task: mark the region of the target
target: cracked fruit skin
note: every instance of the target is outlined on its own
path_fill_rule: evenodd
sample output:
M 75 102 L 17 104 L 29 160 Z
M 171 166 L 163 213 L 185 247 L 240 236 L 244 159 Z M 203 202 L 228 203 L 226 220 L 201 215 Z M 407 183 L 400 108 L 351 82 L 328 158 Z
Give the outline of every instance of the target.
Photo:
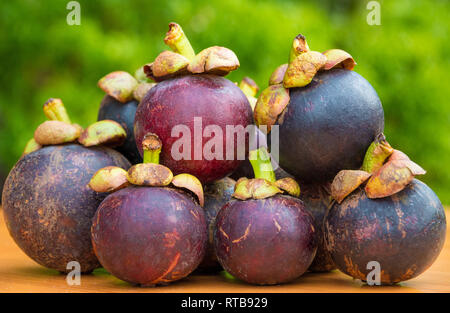
M 331 202 L 331 198 L 324 187 L 320 184 L 301 184 L 301 189 L 300 198 L 304 203 L 307 210 L 311 213 L 314 218 L 314 225 L 317 235 L 318 248 L 314 259 L 308 270 L 312 272 L 327 272 L 335 269 L 336 267 L 333 262 L 331 256 L 326 247 L 326 242 L 324 237 L 323 226 L 324 219 L 328 211 L 329 206 Z
M 105 95 L 100 105 L 97 120 L 112 120 L 118 122 L 125 130 L 127 134 L 126 140 L 122 146 L 115 148 L 115 149 L 122 153 L 133 164 L 141 163 L 142 159 L 136 146 L 134 134 L 134 121 L 137 108 L 139 103 L 135 100 L 129 101 L 125 103 L 120 102 L 109 95 Z
M 285 170 L 303 182 L 322 182 L 333 179 L 337 172 L 343 169 L 356 169 L 360 167 L 367 149 L 377 135 L 383 131 L 384 125 L 384 115 L 381 103 L 375 90 L 363 77 L 353 71 L 341 69 L 332 70 L 318 73 L 310 84 L 303 88 L 290 88 L 290 102 L 285 110 L 278 119 L 280 138 L 279 148 L 280 160 L 279 164 Z
M 421 181 L 414 179 L 405 189 L 389 197 L 378 199 L 369 199 L 361 188 L 357 189 L 340 204 L 334 204 L 325 220 L 325 235 L 330 253 L 338 269 L 354 278 L 366 281 L 366 277 L 373 269 L 366 270 L 368 261 L 376 261 L 380 263 L 381 275 L 380 279 L 382 284 L 392 284 L 411 279 L 419 275 L 432 265 L 438 256 L 444 244 L 446 232 L 446 221 L 443 206 L 433 191 Z
M 92 240 L 95 252 L 101 264 L 108 272 L 122 280 L 143 286 L 166 284 L 184 277 L 191 273 L 201 262 L 205 253 L 207 241 L 207 229 L 205 217 L 203 210 L 188 193 L 174 188 L 131 186 L 110 194 L 101 204 L 93 220 L 92 233 Z
M 218 261 L 214 248 L 214 229 L 216 217 L 221 208 L 230 200 L 232 195 L 234 192 L 235 181 L 232 179 L 227 177 L 204 186 L 204 192 L 205 202 L 203 207 L 208 225 L 208 243 L 205 256 L 201 264 L 199 265 L 198 270 L 204 272 L 217 272 L 222 270 L 222 268 Z
M 226 204 L 220 211 L 216 219 L 215 236 L 215 247 L 219 261 L 225 270 L 235 277 L 252 284 L 266 285 L 283 283 L 291 281 L 302 275 L 308 268 L 313 260 L 317 249 L 316 236 L 314 228 L 312 215 L 306 211 L 302 201 L 293 197 L 281 195 L 277 195 L 272 197 L 260 200 L 248 200 L 244 201 L 234 200 Z
M 231 136 L 226 136 L 226 125 L 235 126 L 240 125 L 244 127 L 253 123 L 253 115 L 252 110 L 244 93 L 232 82 L 222 77 L 211 75 L 187 75 L 163 81 L 151 89 L 142 100 L 137 110 L 134 129 L 137 145 L 142 153 L 141 143 L 144 135 L 150 132 L 157 134 L 163 143 L 161 155 L 161 163 L 171 169 L 175 175 L 182 173 L 188 173 L 195 176 L 203 183 L 211 182 L 222 178 L 233 172 L 242 161 L 234 157 L 232 161 L 226 159 L 226 143 L 232 140 Z M 203 154 L 203 147 L 214 135 L 210 137 L 204 137 L 202 147 L 195 136 L 194 123 L 194 117 L 201 118 L 202 125 L 200 137 L 207 125 L 218 125 L 223 132 L 223 147 L 222 160 L 207 160 Z M 175 160 L 171 152 L 173 144 L 183 137 L 177 130 L 172 138 L 171 132 L 175 125 L 186 125 L 190 131 L 190 141 L 191 153 L 188 160 L 183 159 Z M 200 151 L 202 160 L 195 160 L 194 151 Z M 234 139 L 234 154 L 237 150 L 237 140 Z M 246 135 L 246 143 L 244 147 L 248 147 L 248 135 Z
M 64 272 L 71 271 L 66 269 L 67 263 L 75 260 L 80 263 L 82 272 L 90 272 L 100 266 L 92 248 L 90 233 L 92 219 L 98 206 L 107 194 L 94 192 L 87 186 L 93 174 L 98 170 L 107 166 L 117 166 L 127 169 L 130 165 L 127 159 L 115 150 L 103 147 L 96 147 L 86 148 L 77 144 L 66 144 L 68 145 L 46 146 L 21 158 L 11 171 L 6 181 L 3 193 L 3 208 L 6 225 L 13 239 L 28 256 L 38 263 L 48 268 Z

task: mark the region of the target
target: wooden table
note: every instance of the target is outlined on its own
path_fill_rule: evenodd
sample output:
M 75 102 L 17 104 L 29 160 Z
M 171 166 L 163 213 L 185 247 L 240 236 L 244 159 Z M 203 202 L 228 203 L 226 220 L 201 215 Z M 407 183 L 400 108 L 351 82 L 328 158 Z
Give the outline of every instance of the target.
M 396 286 L 388 286 L 370 287 L 337 271 L 320 274 L 307 273 L 292 283 L 278 286 L 253 286 L 227 277 L 223 274 L 213 276 L 201 275 L 191 275 L 185 279 L 165 287 L 149 288 L 141 288 L 132 286 L 115 278 L 102 269 L 95 270 L 93 274 L 81 276 L 81 286 L 70 286 L 66 284 L 65 276 L 53 270 L 47 269 L 37 264 L 27 257 L 15 244 L 8 234 L 3 218 L 3 214 L 0 210 L 0 292 L 93 292 L 118 292 L 187 293 L 205 292 L 209 293 L 222 292 L 272 292 L 276 293 L 307 292 L 450 292 L 450 234 L 449 225 L 447 225 L 447 238 L 444 248 L 436 262 L 424 273 L 416 278 Z M 447 208 L 447 220 L 450 221 L 450 213 Z

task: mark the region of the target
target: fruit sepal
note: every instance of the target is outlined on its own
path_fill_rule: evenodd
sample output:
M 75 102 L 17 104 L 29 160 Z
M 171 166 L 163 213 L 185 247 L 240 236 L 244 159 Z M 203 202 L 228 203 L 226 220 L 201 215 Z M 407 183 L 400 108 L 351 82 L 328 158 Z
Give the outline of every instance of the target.
M 271 163 L 269 154 L 265 146 L 258 149 L 250 151 L 249 155 L 249 159 L 252 165 L 254 171 L 255 177 L 254 179 L 249 179 L 245 177 L 240 178 L 236 183 L 234 192 L 232 196 L 237 199 L 241 200 L 254 199 L 263 199 L 271 197 L 277 194 L 287 193 L 292 196 L 297 197 L 300 195 L 300 188 L 297 182 L 291 178 L 284 178 L 277 181 Z
M 416 175 L 422 175 L 427 172 L 418 165 L 409 159 L 409 157 L 401 151 L 393 149 L 385 139 L 384 135 L 380 135 L 368 148 L 361 170 L 341 170 L 335 177 L 331 186 L 331 195 L 339 204 L 350 194 L 365 183 L 364 189 L 368 198 L 384 198 L 396 194 L 402 190 L 413 180 Z
M 315 51 L 310 51 L 299 54 L 292 62 L 290 62 L 286 70 L 285 75 L 283 79 L 283 86 L 286 88 L 303 87 L 309 84 L 312 80 L 316 74 L 326 63 L 327 59 L 322 53 Z
M 78 139 L 79 143 L 86 147 L 101 145 L 112 147 L 116 147 L 122 145 L 126 139 L 126 132 L 122 126 L 118 123 L 112 120 L 101 120 L 90 125 L 82 132 Z
M 315 51 L 311 51 L 304 36 L 300 34 L 294 38 L 290 52 L 289 59 L 289 64 L 279 66 L 273 73 L 269 81 L 269 85 L 278 84 L 282 83 L 285 88 L 289 88 L 304 87 L 311 83 L 311 82 L 319 70 L 329 70 L 335 68 L 342 68 L 352 70 L 356 64 L 356 63 L 351 55 L 345 51 L 340 49 L 331 49 L 322 53 Z
M 288 65 L 289 64 L 285 63 L 277 67 L 272 73 L 269 79 L 269 85 L 275 85 L 282 84 Z
M 133 90 L 137 87 L 138 83 L 137 79 L 127 72 L 123 71 L 115 71 L 108 74 L 102 78 L 98 81 L 98 85 L 105 93 L 114 98 L 120 102 L 125 103 L 129 101 L 133 100 Z
M 331 49 L 324 52 L 322 53 L 326 56 L 327 60 L 324 66 L 323 65 L 323 70 L 329 70 L 335 68 L 343 68 L 349 70 L 353 70 L 353 69 L 356 64 L 356 63 L 351 55 L 347 52 L 343 50 L 339 49 Z
M 101 169 L 96 172 L 92 177 L 88 185 L 92 189 L 97 192 L 103 193 L 106 192 L 114 192 L 126 187 L 130 185 L 127 178 L 127 171 L 119 167 L 115 166 L 109 166 Z
M 271 126 L 276 123 L 278 118 L 282 113 L 289 103 L 290 100 L 289 91 L 288 89 L 284 88 L 282 84 L 278 84 L 276 85 L 272 85 L 262 91 L 257 101 L 255 106 L 254 113 L 255 122 L 257 126 L 267 126 L 267 132 L 270 132 Z
M 192 192 L 197 198 L 199 204 L 203 207 L 204 201 L 203 189 L 200 181 L 195 176 L 185 173 L 174 176 L 171 170 L 166 166 L 159 164 L 159 157 L 162 147 L 162 142 L 156 134 L 148 133 L 144 138 L 142 143 L 144 154 L 143 159 L 143 163 L 133 165 L 128 171 L 123 170 L 119 168 L 109 167 L 101 169 L 93 175 L 89 184 L 90 188 L 98 192 L 113 192 L 131 185 L 153 187 L 166 187 L 171 184 L 174 188 L 186 189 Z
M 170 23 L 168 32 L 165 37 L 164 42 L 170 47 L 172 51 L 164 51 L 158 55 L 154 62 L 144 65 L 142 69 L 147 78 L 158 82 L 167 79 L 182 75 L 191 74 L 209 74 L 221 76 L 225 76 L 230 72 L 237 69 L 240 65 L 239 61 L 235 53 L 231 50 L 227 48 L 219 46 L 214 46 L 207 48 L 196 54 L 195 53 L 187 37 L 179 24 L 174 23 Z
M 30 153 L 38 150 L 43 147 L 41 145 L 35 141 L 34 137 L 27 142 L 27 143 L 22 154 L 22 157 Z

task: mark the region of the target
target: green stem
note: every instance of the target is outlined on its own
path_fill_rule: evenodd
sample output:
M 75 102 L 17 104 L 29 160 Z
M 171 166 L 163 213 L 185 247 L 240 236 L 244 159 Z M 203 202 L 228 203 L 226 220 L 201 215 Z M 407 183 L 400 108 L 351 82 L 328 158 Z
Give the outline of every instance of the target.
M 152 133 L 148 133 L 144 138 L 142 143 L 143 147 L 143 163 L 150 163 L 159 164 L 160 160 L 160 155 L 162 146 L 162 142 L 161 141 L 157 135 Z
M 180 25 L 173 23 L 169 23 L 169 30 L 165 36 L 164 41 L 173 51 L 182 55 L 191 61 L 195 57 L 195 53 L 187 37 L 184 33 Z
M 249 159 L 252 166 L 254 172 L 255 178 L 261 178 L 271 182 L 275 182 L 276 180 L 275 174 L 272 166 L 269 153 L 265 147 L 260 148 L 249 152 Z
M 307 43 L 306 39 L 303 35 L 299 34 L 294 38 L 290 52 L 289 61 L 290 64 L 296 57 L 302 53 L 309 51 L 309 47 Z
M 44 104 L 43 109 L 44 113 L 49 120 L 53 120 L 60 121 L 70 124 L 71 124 L 71 121 L 67 112 L 61 100 L 62 99 L 52 98 L 51 98 Z
M 372 143 L 367 150 L 364 159 L 363 164 L 361 169 L 369 173 L 372 173 L 381 168 L 389 156 L 393 153 L 393 149 L 386 140 L 384 134 L 380 134 Z

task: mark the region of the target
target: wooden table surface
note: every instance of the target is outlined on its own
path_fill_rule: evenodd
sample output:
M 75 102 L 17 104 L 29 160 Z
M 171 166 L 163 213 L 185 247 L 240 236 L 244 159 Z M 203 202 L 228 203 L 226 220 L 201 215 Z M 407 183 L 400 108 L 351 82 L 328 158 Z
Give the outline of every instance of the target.
M 416 278 L 395 286 L 368 286 L 337 271 L 321 274 L 307 273 L 292 283 L 275 286 L 254 286 L 226 277 L 223 273 L 218 275 L 191 275 L 185 279 L 164 287 L 148 288 L 135 287 L 117 279 L 102 269 L 95 270 L 93 274 L 81 276 L 81 286 L 70 286 L 66 284 L 65 276 L 53 270 L 47 269 L 37 264 L 26 256 L 15 244 L 9 235 L 3 219 L 3 213 L 0 209 L 0 292 L 43 292 L 47 293 L 88 292 L 119 292 L 188 293 L 205 292 L 209 293 L 222 292 L 226 293 L 235 292 L 272 292 L 276 293 L 305 292 L 450 292 L 450 240 L 449 222 L 447 226 L 447 238 L 444 248 L 436 262 L 424 273 Z M 450 221 L 450 212 L 447 208 L 447 221 Z

